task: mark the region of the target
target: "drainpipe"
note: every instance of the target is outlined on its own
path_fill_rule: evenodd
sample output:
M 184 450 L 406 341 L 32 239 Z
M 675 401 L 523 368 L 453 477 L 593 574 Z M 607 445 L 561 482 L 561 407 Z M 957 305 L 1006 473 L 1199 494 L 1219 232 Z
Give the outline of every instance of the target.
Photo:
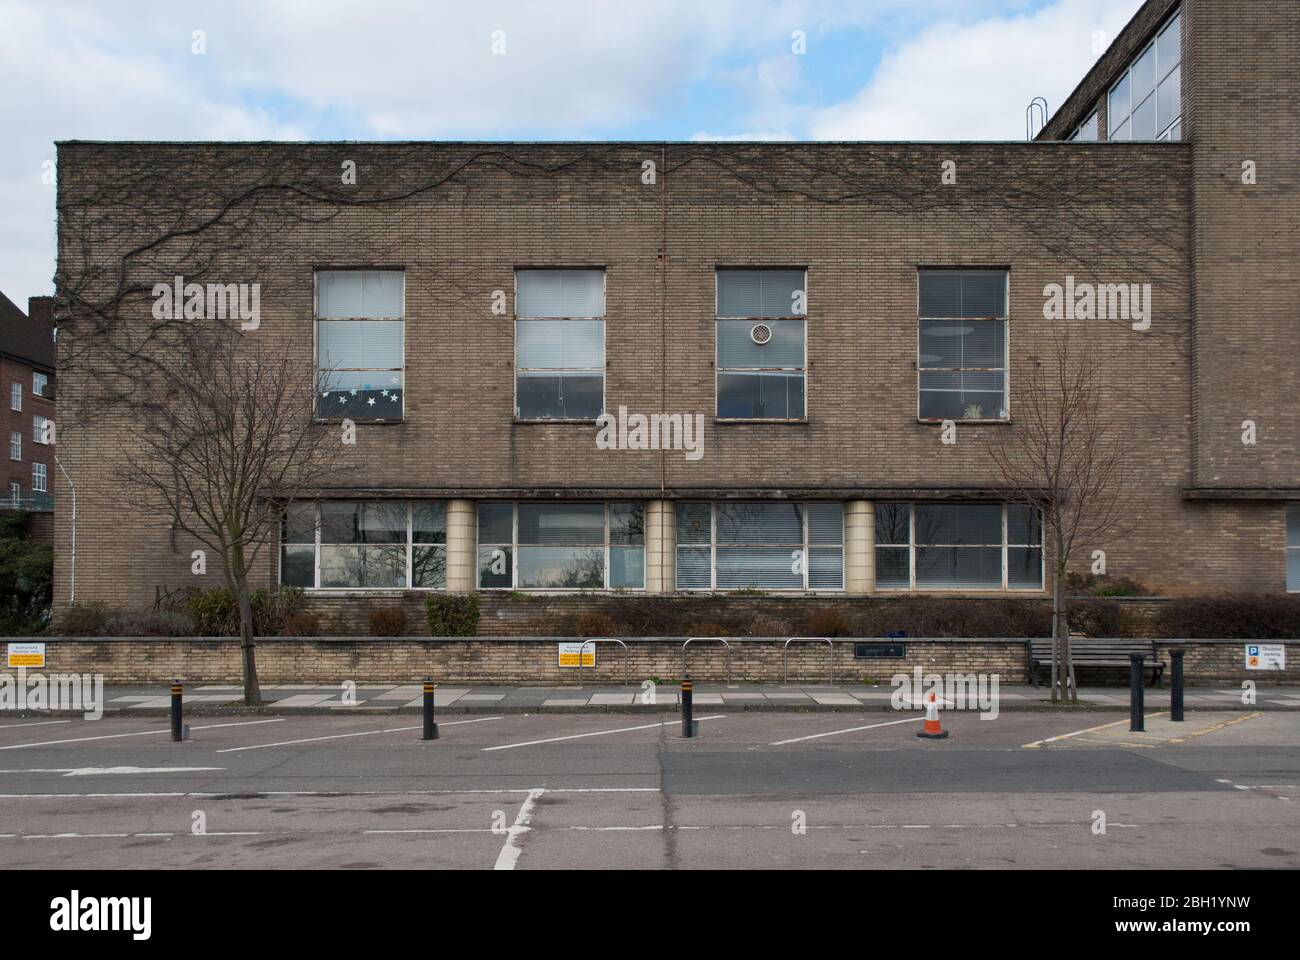
M 68 484 L 71 492 L 71 507 L 72 511 L 70 588 L 70 605 L 75 603 L 75 574 L 77 550 L 76 541 L 77 507 L 75 486 L 66 470 L 56 455 L 54 459 L 61 472 Z

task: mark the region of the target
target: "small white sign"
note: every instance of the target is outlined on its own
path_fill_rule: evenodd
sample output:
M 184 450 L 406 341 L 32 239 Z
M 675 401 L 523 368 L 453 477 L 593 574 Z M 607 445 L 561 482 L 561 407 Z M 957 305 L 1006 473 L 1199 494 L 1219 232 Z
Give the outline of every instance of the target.
M 45 668 L 45 642 L 12 642 L 7 644 L 7 664 L 8 668 L 25 667 Z
M 1247 644 L 1245 648 L 1246 654 L 1246 669 L 1262 671 L 1267 670 L 1285 671 L 1285 644 Z
M 596 643 L 562 642 L 558 644 L 558 667 L 566 668 L 595 667 L 596 659 Z M 578 662 L 581 655 L 581 663 Z

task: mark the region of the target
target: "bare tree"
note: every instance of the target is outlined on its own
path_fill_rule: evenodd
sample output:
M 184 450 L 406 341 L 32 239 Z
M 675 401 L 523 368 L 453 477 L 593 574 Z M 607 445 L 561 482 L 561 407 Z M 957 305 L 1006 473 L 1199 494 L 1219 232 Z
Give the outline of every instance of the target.
M 1094 548 L 1121 533 L 1126 521 L 1123 468 L 1124 442 L 1112 397 L 1108 398 L 1103 373 L 1108 361 L 1105 351 L 1089 340 L 1084 321 L 1052 321 L 1041 356 L 1037 357 L 1016 395 L 1014 424 L 989 440 L 990 456 L 1007 489 L 1007 500 L 1037 509 L 1041 514 L 1049 553 L 1052 582 L 1052 699 L 1078 699 L 1070 647 L 1068 569 L 1082 549 Z
M 261 702 L 255 662 L 255 633 L 249 573 L 264 546 L 276 543 L 283 510 L 332 472 L 333 434 L 313 419 L 313 381 L 303 376 L 293 357 L 274 352 L 260 336 L 242 333 L 223 321 L 192 321 L 192 328 L 174 341 L 147 378 L 139 380 L 126 431 L 127 464 L 119 473 L 120 486 L 136 509 L 154 516 L 169 516 L 178 529 L 212 550 L 220 559 L 225 583 L 238 604 L 245 704 Z

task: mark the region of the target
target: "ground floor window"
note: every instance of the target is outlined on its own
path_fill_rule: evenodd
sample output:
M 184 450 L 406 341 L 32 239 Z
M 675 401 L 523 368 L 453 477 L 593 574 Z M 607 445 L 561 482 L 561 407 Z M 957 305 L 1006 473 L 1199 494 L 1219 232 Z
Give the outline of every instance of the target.
M 1286 520 L 1287 546 L 1286 552 L 1287 590 L 1291 592 L 1300 592 L 1300 502 L 1287 505 Z
M 1042 516 L 1034 507 L 992 503 L 929 504 L 883 503 L 876 505 L 875 530 L 876 554 L 876 588 L 882 590 L 1040 590 L 1043 586 Z
M 446 506 L 444 502 L 330 501 L 290 505 L 283 523 L 280 580 L 283 585 L 327 589 L 443 589 L 446 585 Z
M 644 504 L 634 502 L 586 503 L 566 502 L 484 502 L 478 507 L 478 585 L 483 589 L 643 589 L 645 585 L 645 557 Z
M 835 502 L 811 502 L 738 501 L 734 502 L 683 502 L 676 504 L 676 585 L 679 590 L 769 589 L 776 590 L 843 590 L 843 504 Z

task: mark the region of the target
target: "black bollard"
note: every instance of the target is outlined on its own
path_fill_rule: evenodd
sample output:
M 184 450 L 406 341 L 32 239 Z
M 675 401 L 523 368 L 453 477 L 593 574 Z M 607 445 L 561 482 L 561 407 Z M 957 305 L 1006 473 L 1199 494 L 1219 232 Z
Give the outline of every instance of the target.
M 1144 656 L 1140 654 L 1133 654 L 1129 657 L 1131 661 L 1130 684 L 1130 732 L 1144 732 L 1144 694 L 1143 677 L 1144 671 L 1143 664 Z
M 1171 660 L 1171 721 L 1180 722 L 1184 721 L 1184 686 L 1183 659 L 1185 651 L 1180 648 L 1172 648 L 1170 652 Z
M 682 734 L 683 738 L 690 738 L 694 736 L 693 714 L 693 684 L 688 674 L 684 679 L 681 686 Z
M 434 712 L 434 685 L 431 679 L 425 679 L 423 690 L 423 727 L 422 740 L 439 740 L 439 735 Z
M 183 738 L 182 713 L 182 684 L 178 681 L 173 681 L 171 685 L 171 701 L 170 708 L 171 730 L 171 738 L 173 742 L 181 742 Z

